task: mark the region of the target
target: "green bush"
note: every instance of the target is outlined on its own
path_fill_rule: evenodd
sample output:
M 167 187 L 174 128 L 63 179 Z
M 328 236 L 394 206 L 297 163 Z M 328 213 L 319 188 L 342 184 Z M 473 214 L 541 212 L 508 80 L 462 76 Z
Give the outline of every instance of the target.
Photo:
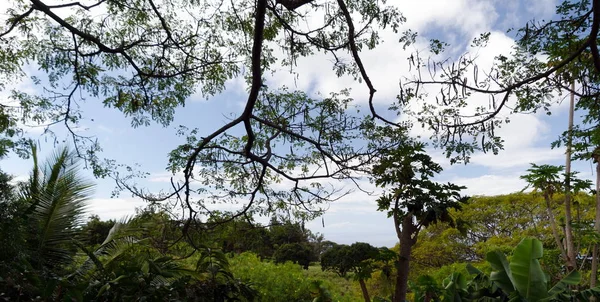
M 300 266 L 289 262 L 277 265 L 269 262 L 262 262 L 256 254 L 250 253 L 243 253 L 230 260 L 230 267 L 233 275 L 245 281 L 250 282 L 259 293 L 259 301 L 312 301 L 314 298 L 311 292 L 311 280 L 305 277 Z
M 261 261 L 257 255 L 247 252 L 236 256 L 230 260 L 230 269 L 235 277 L 251 284 L 253 288 L 259 292 L 257 301 L 273 302 L 286 301 L 325 301 L 346 302 L 363 300 L 357 283 L 341 277 L 331 272 L 323 272 L 319 266 L 310 266 L 308 270 L 303 270 L 299 265 L 288 262 L 281 264 L 276 264 L 272 262 Z

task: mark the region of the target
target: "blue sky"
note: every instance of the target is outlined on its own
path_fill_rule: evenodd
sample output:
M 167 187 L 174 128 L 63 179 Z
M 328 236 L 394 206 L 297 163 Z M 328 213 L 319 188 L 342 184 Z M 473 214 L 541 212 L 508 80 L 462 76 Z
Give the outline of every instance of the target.
M 479 53 L 482 66 L 489 64 L 495 55 L 507 52 L 514 41 L 506 31 L 509 27 L 519 27 L 532 18 L 551 18 L 556 2 L 551 0 L 537 1 L 422 0 L 418 1 L 398 1 L 399 8 L 407 18 L 404 28 L 419 32 L 423 38 L 405 52 L 397 42 L 398 36 L 391 32 L 384 32 L 382 36 L 386 42 L 376 49 L 362 54 L 366 68 L 377 90 L 376 103 L 383 109 L 396 96 L 400 77 L 409 75 L 406 59 L 412 51 L 425 49 L 428 37 L 450 41 L 453 53 L 461 54 L 473 38 L 486 31 L 492 31 L 490 46 Z M 177 109 L 174 122 L 167 129 L 157 125 L 132 129 L 129 120 L 116 110 L 104 108 L 98 100 L 89 99 L 82 105 L 84 133 L 96 136 L 104 150 L 101 156 L 129 164 L 137 163 L 150 174 L 147 179 L 139 180 L 139 184 L 151 190 L 167 188 L 170 175 L 166 170 L 168 153 L 185 139 L 174 135 L 179 124 L 201 129 L 201 133 L 210 133 L 227 121 L 227 117 L 240 112 L 247 97 L 242 80 L 229 81 L 226 92 L 209 99 L 197 95 L 188 100 L 186 106 Z M 567 127 L 567 101 L 554 105 L 552 117 L 542 113 L 512 117 L 512 122 L 500 130 L 505 140 L 506 149 L 496 156 L 489 154 L 476 154 L 469 165 L 450 166 L 439 150 L 430 150 L 433 157 L 444 165 L 445 170 L 439 177 L 439 181 L 451 181 L 468 187 L 467 193 L 473 195 L 490 195 L 520 191 L 525 185 L 519 178 L 531 163 L 564 164 L 564 150 L 550 150 L 550 143 Z M 375 197 L 356 191 L 331 204 L 328 213 L 307 225 L 311 230 L 324 234 L 327 239 L 341 243 L 361 241 L 379 245 L 393 246 L 397 241 L 391 220 L 383 213 L 376 211 Z M 324 95 L 331 91 L 338 91 L 342 88 L 351 87 L 356 104 L 362 107 L 368 94 L 365 85 L 354 82 L 350 77 L 337 78 L 331 69 L 331 58 L 321 54 L 299 61 L 296 70 L 300 75 L 296 79 L 284 70 L 279 70 L 268 78 L 271 87 L 283 85 L 308 92 L 313 95 L 319 92 Z M 95 197 L 91 200 L 89 210 L 105 219 L 116 218 L 133 213 L 134 208 L 144 203 L 124 193 L 117 198 L 110 198 L 114 182 L 98 179 Z M 0 162 L 1 169 L 23 179 L 27 175 L 31 166 L 30 162 L 13 156 Z M 574 170 L 581 172 L 581 176 L 591 179 L 593 169 L 589 163 L 575 163 Z M 36 129 L 29 134 L 40 140 L 43 154 L 53 148 Z M 38 88 L 24 82 L 20 88 L 34 90 Z M 66 135 L 64 129 L 56 128 L 59 138 Z M 414 134 L 427 135 L 426 131 L 414 128 Z M 362 183 L 366 188 L 373 188 L 365 179 Z M 351 188 L 351 184 L 337 183 L 335 185 Z M 486 101 L 474 98 L 473 102 Z

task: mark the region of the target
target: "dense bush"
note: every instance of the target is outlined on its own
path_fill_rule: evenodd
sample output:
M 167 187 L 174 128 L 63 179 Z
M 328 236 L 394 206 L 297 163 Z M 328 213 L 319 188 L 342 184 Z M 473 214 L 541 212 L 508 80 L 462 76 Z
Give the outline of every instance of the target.
M 258 294 L 260 301 L 287 301 L 291 302 L 298 301 L 312 301 L 314 298 L 311 292 L 311 280 L 305 277 L 300 266 L 289 262 L 279 265 L 269 262 L 262 262 L 256 254 L 250 253 L 243 253 L 230 260 L 232 273 L 237 277 L 245 281 L 251 282 L 254 287 L 259 293 Z

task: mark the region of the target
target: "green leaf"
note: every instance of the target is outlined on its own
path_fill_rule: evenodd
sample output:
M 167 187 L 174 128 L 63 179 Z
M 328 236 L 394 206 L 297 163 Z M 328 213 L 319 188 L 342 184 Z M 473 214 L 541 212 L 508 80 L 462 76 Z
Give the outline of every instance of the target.
M 499 251 L 493 251 L 486 254 L 486 259 L 490 264 L 493 270 L 490 276 L 490 281 L 495 283 L 502 290 L 507 293 L 514 292 L 515 290 L 514 283 L 511 272 L 511 269 L 507 260 L 504 254 Z
M 21 188 L 21 197 L 31 205 L 24 215 L 31 221 L 34 232 L 29 240 L 31 247 L 38 256 L 34 260 L 39 266 L 52 267 L 69 264 L 73 260 L 74 252 L 69 248 L 77 234 L 76 227 L 83 217 L 85 203 L 91 196 L 93 185 L 82 177 L 79 172 L 79 168 L 71 153 L 65 148 L 60 149 L 49 159 L 43 165 L 39 166 L 37 160 L 37 148 L 33 145 L 32 150 L 34 161 L 34 168 L 28 183 Z
M 581 274 L 577 271 L 573 271 L 570 273 L 552 287 L 548 293 L 551 297 L 553 297 L 559 294 L 568 290 L 568 286 L 571 285 L 577 285 L 580 283 L 581 279 Z
M 516 248 L 510 263 L 510 267 L 512 274 L 513 283 L 520 295 L 529 301 L 538 301 L 548 296 L 546 276 L 542 269 L 538 260 L 543 257 L 543 246 L 541 241 L 533 238 L 524 238 Z
M 474 275 L 483 275 L 483 272 L 472 265 L 473 264 L 468 263 L 466 266 L 466 269 L 469 274 Z

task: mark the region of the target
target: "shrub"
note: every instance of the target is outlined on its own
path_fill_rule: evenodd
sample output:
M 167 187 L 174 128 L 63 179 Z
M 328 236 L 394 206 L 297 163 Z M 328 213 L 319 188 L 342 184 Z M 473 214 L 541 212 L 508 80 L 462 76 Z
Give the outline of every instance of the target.
M 311 279 L 305 277 L 300 266 L 289 262 L 277 265 L 270 262 L 262 262 L 256 254 L 250 253 L 243 253 L 230 260 L 231 270 L 234 276 L 243 280 L 251 283 L 255 289 L 259 291 L 259 301 L 312 301 L 315 297 L 311 291 Z

